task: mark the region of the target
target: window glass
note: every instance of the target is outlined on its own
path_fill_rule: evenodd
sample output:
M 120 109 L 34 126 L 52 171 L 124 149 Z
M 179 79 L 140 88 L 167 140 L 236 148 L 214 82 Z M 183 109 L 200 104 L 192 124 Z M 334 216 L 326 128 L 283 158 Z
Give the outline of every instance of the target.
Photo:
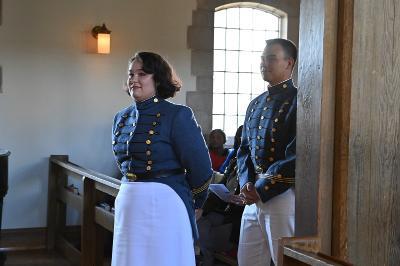
M 223 129 L 227 136 L 234 136 L 237 127 L 243 124 L 245 113 L 248 105 L 250 101 L 266 90 L 267 83 L 262 80 L 260 73 L 260 58 L 265 45 L 265 41 L 269 39 L 276 38 L 281 36 L 280 26 L 281 22 L 281 17 L 268 11 L 252 7 L 242 6 L 227 8 L 214 12 L 214 41 L 213 108 L 212 127 Z

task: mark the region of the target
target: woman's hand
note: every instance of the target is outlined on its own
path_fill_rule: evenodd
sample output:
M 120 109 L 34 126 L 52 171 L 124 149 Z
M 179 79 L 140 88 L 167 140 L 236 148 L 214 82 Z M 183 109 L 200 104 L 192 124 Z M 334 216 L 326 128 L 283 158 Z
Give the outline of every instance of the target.
M 203 213 L 203 209 L 195 209 L 195 215 L 196 221 L 197 221 L 201 218 Z
M 239 195 L 231 195 L 230 199 L 230 203 L 241 206 L 245 205 L 241 196 Z
M 218 173 L 220 172 L 213 171 L 213 175 L 212 177 L 213 179 L 211 183 L 216 184 L 221 183 L 224 177 L 224 174 Z

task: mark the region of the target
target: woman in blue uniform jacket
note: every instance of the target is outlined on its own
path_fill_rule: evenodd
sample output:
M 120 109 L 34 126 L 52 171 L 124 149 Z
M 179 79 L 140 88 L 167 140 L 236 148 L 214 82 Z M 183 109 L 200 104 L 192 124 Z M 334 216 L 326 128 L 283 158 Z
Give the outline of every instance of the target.
M 112 134 L 113 151 L 119 168 L 123 176 L 120 190 L 115 202 L 115 215 L 112 265 L 147 265 L 180 265 L 184 266 L 195 265 L 193 243 L 198 237 L 195 219 L 195 209 L 201 208 L 205 200 L 212 173 L 210 160 L 206 145 L 192 111 L 189 107 L 172 103 L 166 100 L 180 90 L 181 83 L 171 67 L 160 55 L 149 52 L 138 52 L 129 62 L 126 91 L 134 99 L 131 105 L 117 113 L 114 119 Z

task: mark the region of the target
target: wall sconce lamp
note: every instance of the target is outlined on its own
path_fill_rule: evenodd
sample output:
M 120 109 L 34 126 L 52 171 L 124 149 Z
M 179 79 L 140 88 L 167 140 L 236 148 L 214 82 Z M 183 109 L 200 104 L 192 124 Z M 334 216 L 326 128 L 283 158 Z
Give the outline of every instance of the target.
M 97 53 L 102 54 L 109 54 L 110 52 L 110 35 L 111 31 L 107 29 L 107 28 L 103 22 L 102 26 L 96 26 L 92 29 L 92 33 L 93 37 L 97 39 Z

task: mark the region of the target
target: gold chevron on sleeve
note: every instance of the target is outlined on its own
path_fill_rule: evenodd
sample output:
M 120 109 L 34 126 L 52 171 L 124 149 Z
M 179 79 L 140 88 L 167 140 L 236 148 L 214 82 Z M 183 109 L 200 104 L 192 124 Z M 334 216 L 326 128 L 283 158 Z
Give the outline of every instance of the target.
M 210 185 L 212 178 L 210 177 L 203 185 L 197 188 L 192 189 L 192 193 L 195 195 L 200 193 L 206 190 L 206 188 L 207 190 L 209 185 Z
M 270 178 L 272 180 L 276 182 L 292 184 L 296 183 L 295 182 L 295 178 L 291 177 L 284 177 L 281 175 L 276 175 L 278 176 L 274 176 Z

